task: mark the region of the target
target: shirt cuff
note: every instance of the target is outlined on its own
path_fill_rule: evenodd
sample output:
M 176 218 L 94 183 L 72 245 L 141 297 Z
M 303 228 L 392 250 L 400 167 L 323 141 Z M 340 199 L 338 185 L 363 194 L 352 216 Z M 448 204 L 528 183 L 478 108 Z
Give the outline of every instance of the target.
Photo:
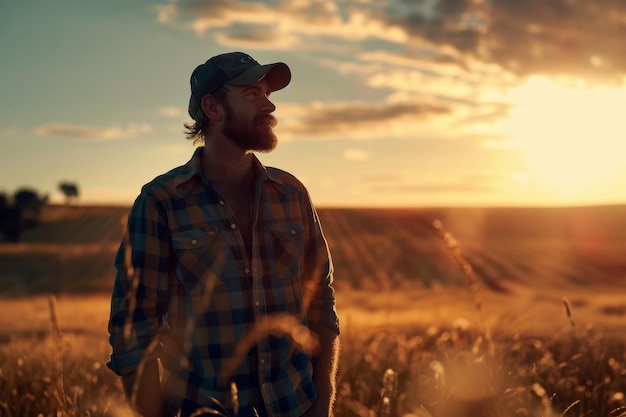
M 125 376 L 133 374 L 137 369 L 146 355 L 147 350 L 144 349 L 125 352 L 127 353 L 114 353 L 110 354 L 109 359 L 106 363 L 106 366 L 116 374 L 120 376 Z M 152 349 L 145 359 L 145 361 L 156 360 L 161 356 L 162 350 L 160 343 L 156 349 Z

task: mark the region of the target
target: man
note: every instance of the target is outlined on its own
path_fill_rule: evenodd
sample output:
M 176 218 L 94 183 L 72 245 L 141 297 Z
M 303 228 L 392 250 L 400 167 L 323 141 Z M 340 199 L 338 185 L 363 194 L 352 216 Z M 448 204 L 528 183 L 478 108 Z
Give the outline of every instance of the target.
M 117 273 L 112 298 L 109 328 L 112 353 L 106 365 L 121 377 L 125 392 L 132 405 L 145 416 L 189 415 L 210 408 L 231 416 L 328 417 L 334 402 L 339 330 L 332 281 L 332 262 L 317 214 L 304 187 L 295 177 L 283 171 L 263 166 L 252 152 L 269 152 L 276 146 L 274 105 L 269 99 L 270 93 L 288 86 L 292 73 L 285 63 L 261 65 L 245 53 L 235 52 L 215 56 L 192 71 L 189 113 L 195 124 L 186 126 L 189 139 L 204 143 L 186 164 L 160 176 L 144 186 L 130 211 L 127 230 L 116 258 Z

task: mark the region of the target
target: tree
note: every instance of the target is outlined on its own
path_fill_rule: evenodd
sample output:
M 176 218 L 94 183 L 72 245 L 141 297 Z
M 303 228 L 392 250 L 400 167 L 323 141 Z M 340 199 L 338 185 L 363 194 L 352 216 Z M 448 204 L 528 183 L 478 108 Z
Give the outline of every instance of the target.
M 42 202 L 41 202 L 38 194 L 35 190 L 28 188 L 22 188 L 15 192 L 13 199 L 14 205 L 19 208 L 23 209 L 30 208 L 38 208 Z
M 59 185 L 59 189 L 64 195 L 66 199 L 66 204 L 70 204 L 72 200 L 77 199 L 79 195 L 79 192 L 78 187 L 75 183 L 65 182 L 61 182 Z
M 20 238 L 22 226 L 21 217 L 21 211 L 16 207 L 7 205 L 5 206 L 0 206 L 0 242 L 4 236 L 11 242 L 18 242 Z
M 30 226 L 37 223 L 39 218 L 41 207 L 48 203 L 48 196 L 46 195 L 40 197 L 38 193 L 34 189 L 28 188 L 22 188 L 15 192 L 13 199 L 13 203 L 14 207 L 20 210 L 22 219 L 26 221 Z
M 19 241 L 20 235 L 21 222 L 20 215 L 21 215 L 20 210 L 10 204 L 11 202 L 8 195 L 3 192 L 0 195 L 0 241 L 7 239 L 12 242 L 16 242 Z
M 47 195 L 40 197 L 36 191 L 27 187 L 23 187 L 15 192 L 11 200 L 5 193 L 0 193 L 0 237 L 3 236 L 13 242 L 19 242 L 22 231 L 27 228 L 33 226 L 38 223 L 41 207 L 47 203 L 48 199 Z

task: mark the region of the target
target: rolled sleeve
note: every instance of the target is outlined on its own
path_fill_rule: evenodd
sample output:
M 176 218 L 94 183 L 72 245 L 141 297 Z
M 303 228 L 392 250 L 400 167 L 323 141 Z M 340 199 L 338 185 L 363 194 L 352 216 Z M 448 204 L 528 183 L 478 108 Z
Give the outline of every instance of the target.
M 338 334 L 340 333 L 339 319 L 336 310 L 335 292 L 332 286 L 332 265 L 329 260 L 329 272 L 325 279 L 323 276 L 316 292 L 309 305 L 307 312 L 307 316 L 309 323 L 314 323 L 328 328 Z
M 106 366 L 117 375 L 122 376 L 129 375 L 135 372 L 140 363 L 143 361 L 147 362 L 151 360 L 160 358 L 162 354 L 162 349 L 160 345 L 157 348 L 150 351 L 143 349 L 117 354 L 114 353 L 110 354 L 109 359 L 106 363 Z

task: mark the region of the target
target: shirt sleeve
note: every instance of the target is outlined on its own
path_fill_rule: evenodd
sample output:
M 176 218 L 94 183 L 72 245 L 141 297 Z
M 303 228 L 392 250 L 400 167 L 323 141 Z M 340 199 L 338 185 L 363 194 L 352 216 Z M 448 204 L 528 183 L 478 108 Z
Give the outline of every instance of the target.
M 107 366 L 118 375 L 127 375 L 133 373 L 144 359 L 156 358 L 160 355 L 159 344 L 156 338 L 162 326 L 168 303 L 168 275 L 170 247 L 169 230 L 166 217 L 156 201 L 143 191 L 136 200 L 129 214 L 127 229 L 115 259 L 116 276 L 112 295 L 110 319 L 108 327 L 112 351 Z
M 336 303 L 334 290 L 332 286 L 334 278 L 334 271 L 331 254 L 326 240 L 324 236 L 318 215 L 307 194 L 307 202 L 304 206 L 307 211 L 304 215 L 308 232 L 308 240 L 306 244 L 306 277 L 304 285 L 305 301 L 307 305 L 307 318 L 309 323 L 323 325 L 339 334 L 339 321 L 335 307 Z

